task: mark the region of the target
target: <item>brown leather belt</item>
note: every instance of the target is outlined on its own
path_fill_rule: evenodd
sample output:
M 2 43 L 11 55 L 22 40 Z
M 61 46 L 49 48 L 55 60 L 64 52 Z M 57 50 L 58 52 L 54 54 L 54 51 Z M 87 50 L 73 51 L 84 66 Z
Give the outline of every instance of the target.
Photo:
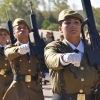
M 75 94 L 77 95 L 66 94 L 66 100 L 95 100 L 95 95 L 93 94 L 88 95 L 84 94 Z M 61 94 L 53 94 L 53 100 L 62 100 L 62 98 Z
M 37 76 L 25 75 L 14 75 L 13 80 L 19 81 L 17 80 L 22 80 L 26 82 L 36 81 L 38 78 Z

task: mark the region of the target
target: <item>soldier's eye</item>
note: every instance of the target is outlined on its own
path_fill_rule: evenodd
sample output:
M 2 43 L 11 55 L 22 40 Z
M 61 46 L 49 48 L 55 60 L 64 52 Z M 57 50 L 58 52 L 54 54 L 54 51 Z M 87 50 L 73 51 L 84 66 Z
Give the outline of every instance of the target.
M 16 29 L 21 30 L 20 26 L 19 28 Z
M 23 29 L 27 29 L 27 27 L 23 27 Z
M 7 36 L 7 34 L 0 34 L 0 36 Z
M 80 24 L 80 22 L 76 21 L 75 20 L 74 24 Z
M 72 22 L 67 22 L 64 24 L 70 25 L 71 23 Z

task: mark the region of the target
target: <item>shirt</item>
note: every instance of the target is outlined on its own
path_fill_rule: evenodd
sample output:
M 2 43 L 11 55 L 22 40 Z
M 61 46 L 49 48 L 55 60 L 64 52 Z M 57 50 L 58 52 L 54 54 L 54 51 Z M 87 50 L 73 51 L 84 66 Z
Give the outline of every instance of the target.
M 6 43 L 4 46 L 0 45 L 0 48 L 3 47 L 5 48 L 6 47 Z

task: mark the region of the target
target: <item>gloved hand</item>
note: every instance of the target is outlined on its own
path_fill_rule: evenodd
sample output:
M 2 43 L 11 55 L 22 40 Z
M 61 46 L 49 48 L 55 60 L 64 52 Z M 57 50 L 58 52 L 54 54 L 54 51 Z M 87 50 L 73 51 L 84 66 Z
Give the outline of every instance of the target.
M 81 58 L 79 54 L 75 53 L 65 53 L 67 54 L 63 55 L 63 58 L 64 62 L 72 63 L 74 66 L 79 67 L 80 65 Z
M 23 55 L 30 51 L 30 49 L 28 45 L 26 44 L 21 44 L 23 45 L 19 46 L 18 53 L 19 53 Z

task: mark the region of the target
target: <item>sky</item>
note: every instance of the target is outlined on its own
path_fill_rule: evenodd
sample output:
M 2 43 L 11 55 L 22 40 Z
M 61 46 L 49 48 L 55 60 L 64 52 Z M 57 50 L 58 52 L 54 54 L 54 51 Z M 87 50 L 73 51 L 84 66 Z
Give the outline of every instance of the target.
M 75 8 L 75 10 L 78 10 L 83 9 L 82 6 L 81 0 L 68 0 L 68 4 L 71 8 L 71 9 Z M 100 7 L 100 0 L 89 0 L 91 1 L 91 5 L 96 8 L 99 7 Z M 74 6 L 74 4 L 75 4 L 75 5 Z

